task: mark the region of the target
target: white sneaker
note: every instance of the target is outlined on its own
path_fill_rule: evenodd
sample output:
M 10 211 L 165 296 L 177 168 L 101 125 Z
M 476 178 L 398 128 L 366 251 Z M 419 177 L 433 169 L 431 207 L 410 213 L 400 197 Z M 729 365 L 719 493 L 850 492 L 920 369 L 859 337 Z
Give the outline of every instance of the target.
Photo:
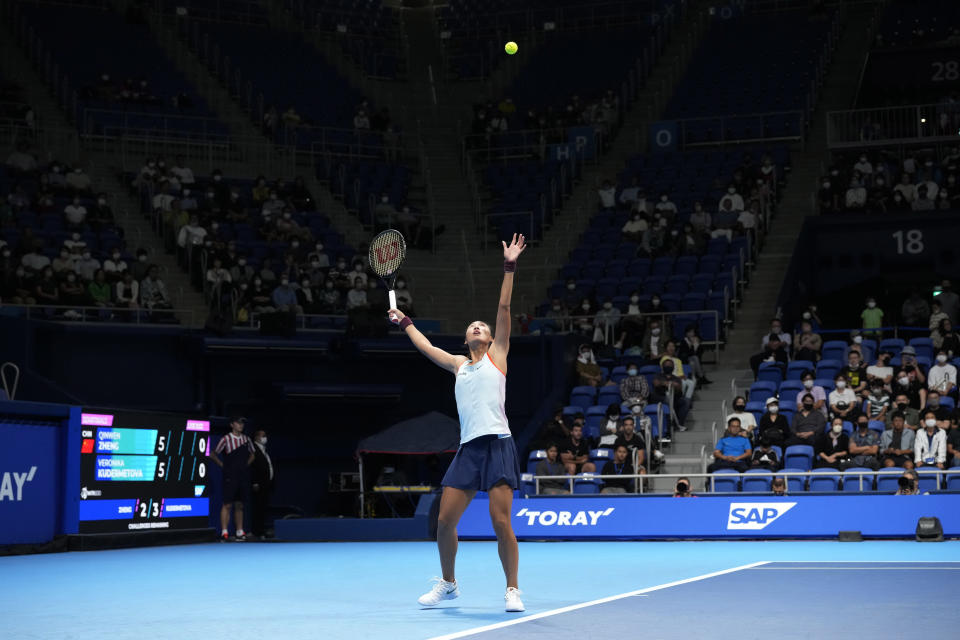
M 505 601 L 505 611 L 510 612 L 521 612 L 525 611 L 524 605 L 520 598 L 520 593 L 519 588 L 511 587 L 507 589 L 504 597 Z
M 460 596 L 459 584 L 455 581 L 449 583 L 441 578 L 435 578 L 435 583 L 431 590 L 427 593 L 418 598 L 418 603 L 422 606 L 431 607 L 436 605 L 445 600 L 451 600 Z

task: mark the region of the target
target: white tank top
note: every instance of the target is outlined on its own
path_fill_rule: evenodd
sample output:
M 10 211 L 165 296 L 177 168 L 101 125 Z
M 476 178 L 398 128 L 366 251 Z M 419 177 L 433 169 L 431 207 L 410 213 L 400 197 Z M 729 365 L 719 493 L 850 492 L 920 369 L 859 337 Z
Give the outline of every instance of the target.
M 510 436 L 510 431 L 504 408 L 505 394 L 505 374 L 500 371 L 487 353 L 479 362 L 472 364 L 465 362 L 456 372 L 455 394 L 461 428 L 461 444 L 481 436 L 488 435 Z

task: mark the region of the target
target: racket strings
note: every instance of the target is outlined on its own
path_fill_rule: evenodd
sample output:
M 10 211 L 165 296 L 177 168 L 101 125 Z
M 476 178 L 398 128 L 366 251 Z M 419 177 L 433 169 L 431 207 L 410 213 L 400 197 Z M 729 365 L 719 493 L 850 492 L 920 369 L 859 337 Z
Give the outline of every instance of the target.
M 369 263 L 371 268 L 377 276 L 384 278 L 395 273 L 405 259 L 406 247 L 404 239 L 401 233 L 395 230 L 388 230 L 379 234 L 371 242 L 369 250 Z

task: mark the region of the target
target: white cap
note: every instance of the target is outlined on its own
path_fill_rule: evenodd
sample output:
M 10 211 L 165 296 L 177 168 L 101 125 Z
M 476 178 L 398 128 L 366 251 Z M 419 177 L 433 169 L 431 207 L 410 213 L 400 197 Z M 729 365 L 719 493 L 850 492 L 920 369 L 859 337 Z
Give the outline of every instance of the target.
M 775 397 L 770 397 L 765 401 L 765 406 L 769 406 L 771 404 L 778 404 L 779 402 L 777 398 Z

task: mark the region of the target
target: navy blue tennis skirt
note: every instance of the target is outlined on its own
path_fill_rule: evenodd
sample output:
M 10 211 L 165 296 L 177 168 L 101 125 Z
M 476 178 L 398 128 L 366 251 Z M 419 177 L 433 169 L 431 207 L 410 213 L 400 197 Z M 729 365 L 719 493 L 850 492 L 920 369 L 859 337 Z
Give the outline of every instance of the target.
M 459 448 L 442 481 L 442 485 L 464 490 L 477 490 L 486 491 L 503 480 L 513 489 L 519 489 L 521 470 L 515 443 L 512 437 L 501 438 L 496 435 L 487 435 L 478 437 L 463 444 Z

